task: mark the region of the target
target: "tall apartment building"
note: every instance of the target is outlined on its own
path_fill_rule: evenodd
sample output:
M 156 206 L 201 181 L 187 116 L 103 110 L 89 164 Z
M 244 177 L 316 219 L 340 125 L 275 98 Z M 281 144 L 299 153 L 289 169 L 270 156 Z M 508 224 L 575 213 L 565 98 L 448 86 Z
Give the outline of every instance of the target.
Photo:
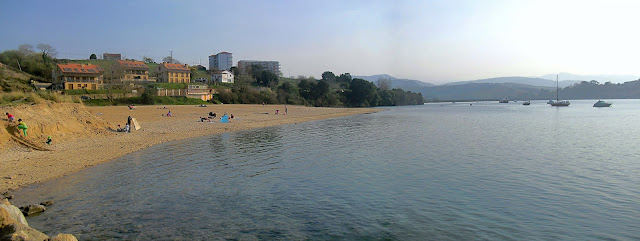
M 250 69 L 251 66 L 256 65 L 262 66 L 263 69 L 274 73 L 279 76 L 283 75 L 280 71 L 280 66 L 279 61 L 269 61 L 247 60 L 239 60 L 238 63 L 237 67 L 241 72 L 242 73 L 247 74 Z
M 217 54 L 209 56 L 209 70 L 213 70 L 211 71 L 218 70 L 218 71 L 225 70 L 230 70 L 230 69 L 233 65 L 232 57 L 232 53 L 226 52 L 221 52 Z

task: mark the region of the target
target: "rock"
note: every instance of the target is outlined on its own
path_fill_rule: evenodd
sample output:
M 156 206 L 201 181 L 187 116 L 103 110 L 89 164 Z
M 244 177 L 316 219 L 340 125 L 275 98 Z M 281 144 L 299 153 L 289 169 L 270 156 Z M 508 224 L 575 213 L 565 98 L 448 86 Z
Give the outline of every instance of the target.
M 10 204 L 8 205 L 1 204 L 0 207 L 0 227 L 2 227 L 8 224 L 13 223 L 20 223 L 25 225 L 29 225 L 28 224 L 23 214 L 20 209 L 17 208 L 17 207 Z
M 24 206 L 20 208 L 25 216 L 29 216 L 46 211 L 46 207 L 42 205 L 35 204 L 31 204 L 33 205 Z
M 26 225 L 19 223 L 11 223 L 0 228 L 0 240 L 19 241 L 17 240 L 23 241 L 25 240 L 29 241 L 33 240 L 34 241 L 42 241 L 49 240 L 49 237 L 43 233 L 36 230 Z
M 51 241 L 78 241 L 78 239 L 74 236 L 70 234 L 66 234 L 60 233 L 59 234 L 52 238 Z
M 9 199 L 13 199 L 14 197 L 10 192 L 6 192 L 2 194 L 3 197 Z
M 42 205 L 46 207 L 50 206 L 54 204 L 54 201 L 52 200 L 47 200 L 49 201 L 45 201 L 39 204 Z

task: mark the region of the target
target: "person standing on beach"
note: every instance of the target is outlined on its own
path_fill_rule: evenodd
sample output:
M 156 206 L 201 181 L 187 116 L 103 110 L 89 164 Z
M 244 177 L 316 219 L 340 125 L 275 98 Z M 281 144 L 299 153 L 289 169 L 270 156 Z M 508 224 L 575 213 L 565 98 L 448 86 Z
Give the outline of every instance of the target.
M 127 125 L 130 127 L 132 123 L 132 118 L 133 117 L 129 116 L 128 117 Z M 130 133 L 130 129 L 126 129 L 126 132 Z
M 15 120 L 15 116 L 7 112 L 8 113 L 4 113 L 7 115 L 7 118 L 9 122 L 13 122 Z
M 27 135 L 27 128 L 28 128 L 26 124 L 21 120 L 23 119 L 18 119 L 18 124 L 17 128 L 23 130 L 23 133 L 26 138 Z
M 285 113 L 284 114 L 286 115 L 288 111 L 287 106 L 285 103 L 284 107 L 285 109 Z

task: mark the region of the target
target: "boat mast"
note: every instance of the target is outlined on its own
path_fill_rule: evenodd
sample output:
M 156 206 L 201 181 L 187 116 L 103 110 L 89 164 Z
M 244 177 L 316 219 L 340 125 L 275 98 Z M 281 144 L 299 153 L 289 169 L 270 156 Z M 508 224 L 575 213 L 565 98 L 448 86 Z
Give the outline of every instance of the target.
M 556 103 L 560 101 L 560 99 L 558 95 L 558 92 L 560 92 L 560 88 L 558 84 L 558 76 L 556 73 Z

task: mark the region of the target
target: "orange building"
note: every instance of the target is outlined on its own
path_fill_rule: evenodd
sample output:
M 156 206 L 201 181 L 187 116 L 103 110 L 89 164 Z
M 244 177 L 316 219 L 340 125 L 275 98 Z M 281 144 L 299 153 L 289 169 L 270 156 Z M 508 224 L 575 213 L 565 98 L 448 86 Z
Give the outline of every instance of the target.
M 114 76 L 124 81 L 145 81 L 149 79 L 149 68 L 144 62 L 138 61 L 120 60 L 116 60 L 114 67 L 115 71 Z
M 90 64 L 78 64 L 70 63 L 68 64 L 58 64 L 53 76 L 56 87 L 66 89 L 64 90 L 83 89 L 93 90 L 102 88 L 103 80 L 103 70 L 99 66 Z
M 187 64 L 182 65 L 182 64 L 162 63 L 158 65 L 158 71 L 157 82 L 176 83 L 190 83 L 190 77 L 191 71 Z

